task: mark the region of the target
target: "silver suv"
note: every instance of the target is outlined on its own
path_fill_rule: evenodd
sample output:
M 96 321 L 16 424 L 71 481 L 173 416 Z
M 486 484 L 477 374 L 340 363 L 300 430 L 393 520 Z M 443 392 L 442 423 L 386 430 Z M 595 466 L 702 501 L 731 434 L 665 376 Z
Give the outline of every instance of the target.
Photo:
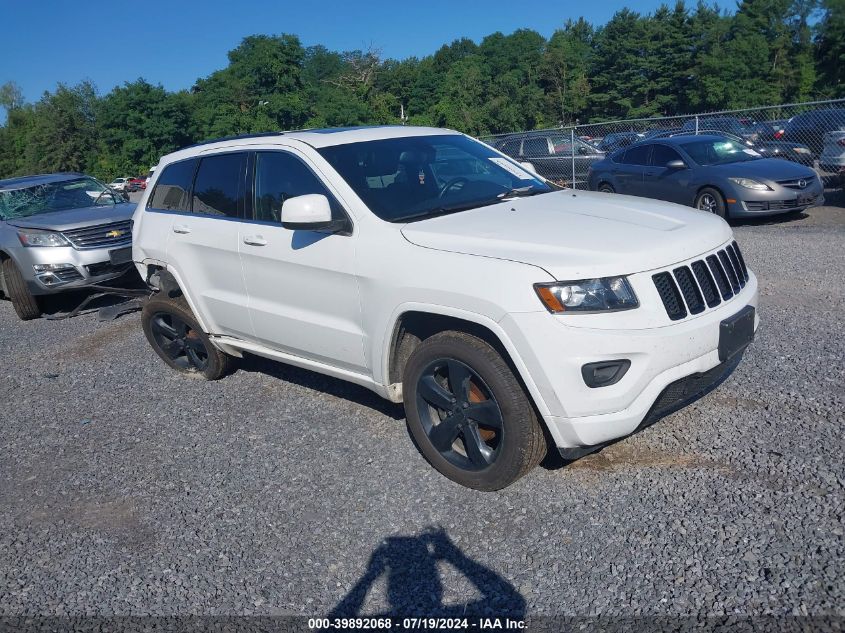
M 10 299 L 17 314 L 24 321 L 41 315 L 40 297 L 78 287 L 115 278 L 126 272 L 131 264 L 131 220 L 135 205 L 127 203 L 126 198 L 89 176 L 77 173 L 60 173 L 48 175 L 30 176 L 0 181 L 0 292 Z

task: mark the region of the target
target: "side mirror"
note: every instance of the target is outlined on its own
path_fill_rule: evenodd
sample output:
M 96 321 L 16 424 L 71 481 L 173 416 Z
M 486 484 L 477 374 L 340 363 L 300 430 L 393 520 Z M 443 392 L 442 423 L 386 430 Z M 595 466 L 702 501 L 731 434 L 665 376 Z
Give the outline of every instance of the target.
M 666 163 L 666 168 L 674 170 L 686 169 L 688 167 L 683 160 L 673 160 Z
M 519 162 L 520 166 L 531 173 L 537 175 L 538 173 L 536 169 L 532 163 L 530 162 Z
M 342 220 L 333 220 L 329 199 L 323 194 L 307 194 L 290 198 L 284 201 L 281 213 L 282 227 L 293 230 L 328 231 L 339 231 L 346 227 L 346 222 Z

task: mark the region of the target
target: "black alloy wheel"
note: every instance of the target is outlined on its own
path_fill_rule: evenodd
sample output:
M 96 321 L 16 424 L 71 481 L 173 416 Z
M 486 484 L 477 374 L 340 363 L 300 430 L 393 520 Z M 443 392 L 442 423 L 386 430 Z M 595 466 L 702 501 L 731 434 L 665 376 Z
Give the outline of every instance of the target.
M 175 366 L 185 370 L 202 372 L 207 369 L 209 361 L 209 352 L 204 343 L 196 331 L 176 315 L 164 312 L 158 312 L 153 314 L 150 324 L 154 340 L 165 356 L 171 360 Z
M 430 441 L 442 457 L 458 468 L 471 471 L 484 469 L 495 463 L 503 440 L 504 428 L 502 412 L 490 389 L 479 375 L 467 365 L 460 361 L 446 358 L 433 361 L 423 371 L 417 383 L 417 403 L 419 418 Z

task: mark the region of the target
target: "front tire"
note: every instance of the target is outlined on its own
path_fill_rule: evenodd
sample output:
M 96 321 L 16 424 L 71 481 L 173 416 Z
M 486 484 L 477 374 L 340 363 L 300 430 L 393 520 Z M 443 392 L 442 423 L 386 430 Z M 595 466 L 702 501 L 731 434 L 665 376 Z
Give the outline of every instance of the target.
M 31 320 L 40 317 L 42 312 L 37 298 L 31 294 L 27 288 L 26 283 L 21 273 L 15 264 L 11 259 L 7 259 L 2 262 L 2 270 L 9 297 L 13 307 L 20 320 Z
M 606 182 L 599 183 L 597 190 L 598 192 L 607 193 L 615 193 L 615 189 L 611 184 Z
M 209 338 L 203 331 L 183 298 L 173 299 L 154 297 L 143 306 L 141 318 L 144 334 L 153 349 L 167 365 L 183 374 L 201 377 L 207 380 L 216 380 L 227 374 L 232 367 L 233 359 L 212 345 Z
M 727 208 L 725 200 L 721 193 L 716 189 L 709 187 L 705 187 L 700 191 L 696 197 L 694 205 L 697 209 L 714 214 L 724 219 L 727 217 Z
M 411 355 L 404 370 L 403 391 L 407 422 L 410 432 L 422 454 L 437 471 L 461 485 L 483 491 L 494 491 L 510 485 L 538 465 L 548 451 L 545 437 L 531 402 L 516 377 L 500 354 L 485 341 L 466 333 L 446 331 L 424 340 Z

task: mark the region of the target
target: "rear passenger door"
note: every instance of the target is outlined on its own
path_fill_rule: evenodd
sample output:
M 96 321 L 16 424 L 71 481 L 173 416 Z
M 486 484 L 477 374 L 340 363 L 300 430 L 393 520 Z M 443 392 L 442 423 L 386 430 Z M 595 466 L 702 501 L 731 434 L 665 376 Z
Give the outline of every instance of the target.
M 246 175 L 249 155 L 243 151 L 203 155 L 198 159 L 187 211 L 174 214 L 170 230 L 167 261 L 174 266 L 185 285 L 184 290 L 197 309 L 210 333 L 248 339 L 253 334 L 248 307 L 248 302 L 239 251 L 239 226 L 246 213 Z
M 257 340 L 267 346 L 283 352 L 361 373 L 366 370 L 360 300 L 354 269 L 355 235 L 286 229 L 281 224 L 281 208 L 286 199 L 307 194 L 321 194 L 328 198 L 335 218 L 349 218 L 337 197 L 324 183 L 304 157 L 291 150 L 257 151 L 254 158 L 253 198 L 253 217 L 241 225 L 241 254 L 249 297 L 249 306 Z
M 640 196 L 647 195 L 644 183 L 644 175 L 648 166 L 652 145 L 647 144 L 633 146 L 626 150 L 623 155 L 618 170 L 615 174 L 615 178 L 618 185 L 617 193 Z
M 662 144 L 654 144 L 651 154 L 649 167 L 645 170 L 643 195 L 649 197 L 688 205 L 692 203 L 693 194 L 690 190 L 690 182 L 693 173 L 691 169 L 672 169 L 666 167 L 667 163 L 676 160 L 683 160 L 682 156 L 673 148 Z

